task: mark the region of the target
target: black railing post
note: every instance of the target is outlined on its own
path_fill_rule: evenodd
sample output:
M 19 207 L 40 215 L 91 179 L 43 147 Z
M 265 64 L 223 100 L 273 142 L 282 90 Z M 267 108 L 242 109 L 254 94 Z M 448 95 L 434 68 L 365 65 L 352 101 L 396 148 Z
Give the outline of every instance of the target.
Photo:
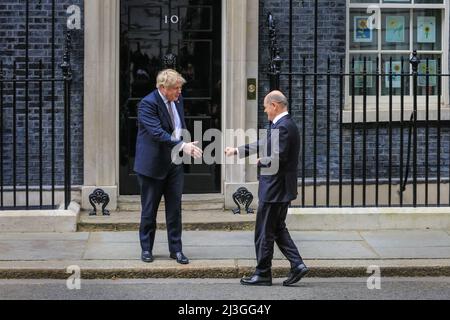
M 15 59 L 13 69 L 13 111 L 12 115 L 13 119 L 13 135 L 12 139 L 13 147 L 13 160 L 12 158 L 13 166 L 13 176 L 12 180 L 13 184 L 13 206 L 16 207 L 17 205 L 17 80 L 17 62 Z
M 380 129 L 380 70 L 380 65 L 379 67 L 380 60 L 377 55 L 376 62 L 376 109 L 375 140 L 375 198 L 375 206 L 379 206 L 379 159 L 380 157 L 379 152 L 380 146 L 379 148 L 380 133 L 379 135 Z
M 388 164 L 388 206 L 392 206 L 392 167 L 393 145 L 393 127 L 392 123 L 393 117 L 392 111 L 393 107 L 393 83 L 392 60 L 392 55 L 389 60 L 389 111 L 388 134 L 389 145 Z
M 318 142 L 317 136 L 318 122 L 318 111 L 317 113 L 318 105 L 318 67 L 318 0 L 314 0 L 314 59 L 313 66 L 314 64 L 313 89 L 313 203 L 315 208 L 317 205 L 317 182 L 318 166 L 317 162 L 318 154 L 317 146 Z
M 326 206 L 329 207 L 330 205 L 330 166 L 331 158 L 330 160 L 331 153 L 330 148 L 331 150 L 331 118 L 330 120 L 331 114 L 331 60 L 328 56 L 327 65 L 327 79 L 326 84 L 327 82 L 327 144 L 326 151 L 327 157 L 326 155 L 327 160 L 326 169 Z
M 51 204 L 53 208 L 55 205 L 55 191 L 56 179 L 55 175 L 56 169 L 55 170 L 56 162 L 56 140 L 55 142 L 56 136 L 55 131 L 56 126 L 55 122 L 56 108 L 55 98 L 56 92 L 55 88 L 56 68 L 56 0 L 52 0 L 52 34 L 51 38 L 52 43 L 51 50 L 51 66 L 52 70 L 51 95 L 51 133 L 52 131 L 51 140 Z
M 41 59 L 39 62 L 39 120 L 39 205 L 42 210 L 43 207 L 43 81 L 42 83 L 43 77 L 43 64 Z
M 306 184 L 305 178 L 306 180 L 306 168 L 305 170 L 306 164 L 306 78 L 306 59 L 307 58 L 303 57 L 302 70 L 302 125 L 302 179 L 302 207 L 306 206 L 305 190 Z
M 269 12 L 268 17 L 269 34 L 270 42 L 269 46 L 270 56 L 269 73 L 270 85 L 270 90 L 278 90 L 280 87 L 280 74 L 281 64 L 282 60 L 279 54 L 280 54 L 277 42 L 277 38 L 275 22 L 272 14 Z
M 26 28 L 25 35 L 25 93 L 25 139 L 25 190 L 26 204 L 26 208 L 29 209 L 29 80 L 29 33 L 29 22 L 30 4 L 28 0 L 26 2 L 26 18 L 25 24 Z
M 424 163 L 425 169 L 425 206 L 428 206 L 428 200 L 429 190 L 428 186 L 429 178 L 429 60 L 427 57 L 426 62 L 426 86 L 425 84 L 426 92 L 426 107 L 425 140 L 425 165 Z
M 437 104 L 437 124 L 438 122 L 437 129 L 437 197 L 436 201 L 438 206 L 442 205 L 441 204 L 440 194 L 441 190 L 440 182 L 441 178 L 441 81 L 442 77 L 441 72 L 440 59 L 437 67 L 436 78 L 434 78 L 438 81 Z
M 65 148 L 64 157 L 64 198 L 65 208 L 67 209 L 70 203 L 71 191 L 71 160 L 70 117 L 70 95 L 72 76 L 72 72 L 70 62 L 71 36 L 70 31 L 67 31 L 66 38 L 65 52 L 64 53 L 63 62 L 60 66 L 62 70 L 64 79 L 64 150 Z
M 340 61 L 339 94 L 339 122 L 340 120 L 339 127 L 339 207 L 342 207 L 343 185 L 343 122 L 344 124 L 343 118 L 344 98 L 345 100 L 344 93 L 344 84 L 345 80 L 343 59 L 341 57 Z
M 353 56 L 351 63 L 351 101 L 351 151 L 350 149 L 351 155 L 351 207 L 354 207 L 355 200 L 354 202 L 355 187 L 354 183 L 355 179 L 355 103 L 356 99 L 355 98 L 356 93 L 355 92 L 355 87 L 356 89 L 355 82 L 356 78 L 355 77 L 355 61 Z
M 3 61 L 0 61 L 0 128 L 2 128 L 2 130 L 0 130 L 0 210 L 3 209 L 4 203 L 4 198 L 3 192 L 4 194 L 3 185 L 4 181 L 3 180 L 3 157 L 4 159 L 3 148 L 4 133 L 3 126 L 4 128 L 3 121 L 3 80 Z
M 413 76 L 413 112 L 412 116 L 413 132 L 414 132 L 413 137 L 413 206 L 416 207 L 417 205 L 417 121 L 417 90 L 418 80 L 417 76 L 418 70 L 418 66 L 420 62 L 419 58 L 417 56 L 417 51 L 414 49 L 410 62 L 412 66 Z
M 367 129 L 366 125 L 367 121 L 367 57 L 364 57 L 363 74 L 363 117 L 362 140 L 363 138 L 362 147 L 362 204 L 365 208 L 366 204 L 366 184 L 367 186 L 366 180 L 367 164 L 366 160 L 367 156 Z M 369 63 L 373 63 L 370 61 L 369 59 Z
M 291 113 L 292 109 L 292 83 L 293 61 L 293 0 L 290 0 L 289 3 L 289 77 L 288 82 L 289 89 L 288 95 L 289 93 L 288 103 L 289 113 Z
M 401 86 L 400 90 L 401 92 L 400 97 L 401 95 L 400 112 L 400 154 L 399 152 L 400 165 L 399 176 L 400 174 L 399 193 L 400 207 L 403 207 L 403 184 L 402 186 L 403 180 L 403 173 L 404 159 L 403 155 L 404 151 L 404 97 L 405 92 L 404 87 L 404 60 L 402 56 L 401 59 Z

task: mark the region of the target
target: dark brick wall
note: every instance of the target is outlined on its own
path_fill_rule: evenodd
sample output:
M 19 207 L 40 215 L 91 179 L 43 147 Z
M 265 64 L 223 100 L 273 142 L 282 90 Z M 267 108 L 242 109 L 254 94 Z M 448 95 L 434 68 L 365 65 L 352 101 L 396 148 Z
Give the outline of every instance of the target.
M 329 1 L 320 0 L 318 18 L 318 73 L 327 71 L 327 60 L 329 56 L 332 62 L 331 72 L 338 72 L 341 59 L 345 59 L 346 37 L 346 0 Z M 259 123 L 260 128 L 267 126 L 267 120 L 262 108 L 264 95 L 270 90 L 267 73 L 269 60 L 267 15 L 270 11 L 276 20 L 280 53 L 283 60 L 282 72 L 289 72 L 289 1 L 277 0 L 260 0 L 260 25 L 259 100 L 260 104 Z M 306 57 L 307 72 L 313 73 L 314 24 L 314 0 L 294 1 L 293 17 L 293 72 L 300 72 L 302 68 L 302 58 Z M 317 121 L 317 178 L 322 181 L 326 176 L 326 120 L 326 78 L 322 77 L 318 80 Z M 337 77 L 331 80 L 331 146 L 330 167 L 332 180 L 337 180 L 339 176 L 339 85 Z M 306 177 L 310 179 L 313 175 L 313 79 L 308 77 L 306 93 L 306 112 L 305 163 Z M 379 165 L 380 179 L 387 179 L 389 172 L 389 140 L 387 123 L 381 123 L 379 137 Z M 292 112 L 301 132 L 302 128 L 302 102 L 301 77 L 293 77 L 292 98 Z M 367 127 L 367 179 L 375 179 L 375 129 L 373 125 Z M 449 170 L 449 143 L 450 139 L 448 126 L 443 126 L 441 133 L 441 173 L 444 180 L 448 180 Z M 430 122 L 429 141 L 429 178 L 436 177 L 437 163 L 436 122 Z M 351 175 L 351 126 L 343 124 L 344 179 L 349 179 Z M 399 124 L 395 123 L 393 129 L 392 180 L 399 179 L 400 157 L 400 133 Z M 363 170 L 362 151 L 363 142 L 362 135 L 363 131 L 360 126 L 355 131 L 355 179 L 361 179 Z M 425 176 L 425 129 L 422 124 L 418 131 L 418 178 Z M 288 95 L 289 84 L 286 77 L 281 77 L 281 90 Z M 404 162 L 406 165 L 407 142 L 408 136 L 406 128 L 404 134 Z
M 16 60 L 18 70 L 17 74 L 19 79 L 23 79 L 25 75 L 25 59 L 26 39 L 25 14 L 26 0 L 1 0 L 0 5 L 0 59 L 3 63 L 4 69 L 4 77 L 10 79 L 13 75 L 13 65 Z M 83 30 L 73 30 L 73 47 L 71 53 L 71 58 L 73 74 L 71 119 L 72 141 L 71 145 L 72 157 L 72 183 L 78 185 L 83 183 L 83 70 L 84 48 Z M 39 60 L 43 60 L 43 78 L 50 78 L 52 74 L 52 1 L 48 0 L 29 1 L 29 77 L 38 77 Z M 36 82 L 29 84 L 29 165 L 30 185 L 37 185 L 39 180 L 39 107 L 39 86 Z M 3 151 L 3 177 L 5 185 L 11 185 L 12 181 L 13 152 L 12 148 L 13 134 L 13 115 L 12 111 L 13 97 L 12 84 L 7 82 L 4 86 L 3 111 L 3 123 L 1 129 L 4 138 Z M 25 84 L 17 84 L 17 154 L 16 158 L 17 170 L 16 176 L 18 185 L 25 185 Z M 52 94 L 51 83 L 43 83 L 43 163 L 44 185 L 49 185 L 51 180 L 51 120 Z M 64 50 L 65 32 L 67 17 L 66 9 L 71 5 L 78 5 L 83 13 L 83 0 L 56 0 L 55 42 L 56 54 L 55 61 L 56 77 L 61 79 L 62 73 L 59 66 L 62 62 Z M 63 182 L 64 153 L 63 134 L 63 84 L 58 82 L 55 86 L 56 170 L 56 183 L 60 186 Z

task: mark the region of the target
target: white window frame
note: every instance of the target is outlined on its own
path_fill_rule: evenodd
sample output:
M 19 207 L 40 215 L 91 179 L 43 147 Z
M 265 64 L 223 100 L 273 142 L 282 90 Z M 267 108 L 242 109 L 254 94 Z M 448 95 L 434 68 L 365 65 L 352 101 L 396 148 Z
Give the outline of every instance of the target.
M 351 69 L 351 64 L 350 55 L 355 53 L 380 54 L 387 54 L 402 53 L 406 54 L 407 50 L 382 50 L 381 46 L 382 42 L 382 36 L 381 27 L 378 31 L 378 46 L 376 50 L 350 50 L 350 39 L 351 35 L 350 28 L 350 13 L 351 9 L 365 9 L 375 5 L 382 9 L 408 9 L 412 12 L 416 9 L 438 9 L 442 10 L 441 29 L 441 51 L 430 51 L 418 50 L 418 57 L 422 54 L 441 54 L 441 74 L 449 74 L 449 4 L 450 0 L 443 0 L 443 4 L 415 4 L 413 0 L 409 3 L 383 3 L 381 0 L 377 3 L 351 3 L 350 0 L 346 0 L 346 59 L 345 70 L 348 75 Z M 449 95 L 449 76 L 442 77 L 441 96 L 441 120 L 450 120 Z M 345 101 L 343 115 L 343 122 L 348 123 L 352 122 L 352 97 L 350 94 L 350 76 L 345 76 Z M 381 95 L 382 83 L 382 78 L 380 75 L 379 80 L 380 91 L 379 96 L 379 121 L 384 122 L 389 121 L 389 96 Z M 366 122 L 376 122 L 376 96 L 372 95 L 366 95 Z M 363 95 L 355 95 L 355 109 L 354 122 L 363 122 Z M 413 107 L 412 86 L 410 86 L 410 94 L 404 96 L 404 121 L 409 120 Z M 417 116 L 418 120 L 426 120 L 426 96 L 418 96 L 417 100 L 418 112 Z M 401 104 L 399 95 L 392 95 L 393 106 L 392 121 L 400 121 Z M 429 95 L 429 120 L 437 120 L 437 95 Z M 410 48 L 414 47 L 414 41 L 413 36 L 414 14 L 410 18 L 410 27 L 409 31 L 410 41 Z M 377 22 L 378 26 L 382 26 L 381 15 L 379 13 Z M 383 72 L 382 67 L 379 72 Z M 411 54 L 412 50 L 407 52 Z

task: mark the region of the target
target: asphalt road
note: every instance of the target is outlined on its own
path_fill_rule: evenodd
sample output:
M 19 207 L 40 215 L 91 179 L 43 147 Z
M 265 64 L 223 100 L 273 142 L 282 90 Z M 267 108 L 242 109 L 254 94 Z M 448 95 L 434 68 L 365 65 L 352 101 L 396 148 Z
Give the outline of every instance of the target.
M 0 280 L 0 300 L 8 300 L 12 299 L 21 300 L 77 300 L 81 299 L 94 300 L 219 300 L 334 300 L 390 300 L 403 299 L 410 300 L 421 299 L 450 300 L 450 277 L 442 277 L 438 278 L 381 278 L 380 289 L 368 289 L 367 278 L 306 278 L 294 287 L 282 287 L 282 279 L 274 279 L 273 287 L 246 287 L 239 284 L 239 279 L 179 279 L 115 280 L 81 280 L 79 289 L 68 290 L 66 280 Z M 72 287 L 77 283 L 71 282 Z M 377 282 L 369 282 L 373 285 Z

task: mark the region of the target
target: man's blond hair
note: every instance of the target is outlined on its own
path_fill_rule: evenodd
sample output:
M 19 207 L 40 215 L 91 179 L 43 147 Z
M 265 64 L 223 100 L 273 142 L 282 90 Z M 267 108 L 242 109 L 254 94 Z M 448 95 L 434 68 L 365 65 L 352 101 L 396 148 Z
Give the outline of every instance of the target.
M 186 82 L 186 80 L 176 71 L 172 69 L 167 69 L 160 71 L 157 76 L 157 80 L 156 87 L 158 88 L 162 87 L 166 88 L 170 88 L 174 87 L 179 83 L 183 86 Z

